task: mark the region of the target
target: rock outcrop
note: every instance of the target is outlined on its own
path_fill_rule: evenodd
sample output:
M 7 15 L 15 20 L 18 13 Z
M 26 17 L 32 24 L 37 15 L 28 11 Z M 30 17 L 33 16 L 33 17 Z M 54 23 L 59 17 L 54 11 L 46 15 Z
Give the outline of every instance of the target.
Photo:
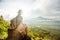
M 23 20 L 21 14 L 21 10 L 19 10 L 18 13 L 18 15 L 14 18 L 11 20 L 11 24 L 8 30 L 8 38 L 5 40 L 31 40 L 29 36 L 28 35 L 28 30 L 26 29 L 28 29 L 26 24 L 23 23 Z

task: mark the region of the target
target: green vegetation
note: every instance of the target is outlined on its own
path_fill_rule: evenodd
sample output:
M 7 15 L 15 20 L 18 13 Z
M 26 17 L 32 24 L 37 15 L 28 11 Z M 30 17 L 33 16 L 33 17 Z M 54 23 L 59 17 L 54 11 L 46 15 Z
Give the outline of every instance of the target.
M 43 25 L 40 25 L 40 27 L 36 27 L 36 26 L 35 27 L 33 26 L 29 28 L 29 34 L 32 40 L 60 40 L 60 32 L 59 32 L 60 30 L 58 31 L 58 30 L 52 30 L 52 29 L 46 28 L 47 26 L 45 25 L 43 26 Z M 0 17 L 0 39 L 6 39 L 8 37 L 8 31 L 7 30 L 8 30 L 8 27 L 11 25 L 9 24 L 10 23 L 4 20 L 2 16 Z M 46 26 L 46 27 L 45 27 L 47 30 L 42 29 L 41 27 L 43 27 Z M 51 26 L 48 26 L 48 27 L 51 27 Z M 48 31 L 48 30 L 51 30 L 51 31 Z M 57 31 L 57 32 L 54 32 Z
M 9 25 L 9 23 L 3 19 L 2 15 L 0 18 L 0 39 L 4 39 L 7 38 L 8 34 L 7 33 L 9 32 L 7 32 Z
M 32 40 L 60 40 L 60 34 L 59 33 L 55 33 L 50 31 L 45 30 L 38 27 L 31 27 L 29 33 L 30 31 L 30 36 Z

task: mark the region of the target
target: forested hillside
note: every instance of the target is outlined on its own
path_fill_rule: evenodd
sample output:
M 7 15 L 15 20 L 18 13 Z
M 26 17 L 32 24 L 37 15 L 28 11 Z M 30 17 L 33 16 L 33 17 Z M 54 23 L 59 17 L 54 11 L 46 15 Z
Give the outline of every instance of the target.
M 28 29 L 30 29 L 30 31 L 29 32 L 32 40 L 60 40 L 60 33 L 57 33 L 46 30 L 42 29 L 39 27 L 32 27 Z
M 28 31 L 29 29 L 29 34 L 31 38 L 31 40 L 60 40 L 60 32 L 55 33 L 57 32 L 53 32 L 46 30 L 39 28 L 41 27 L 36 27 L 33 26 L 29 27 Z M 4 20 L 4 19 L 1 15 L 0 17 L 0 39 L 6 39 L 8 36 L 8 28 L 10 25 L 10 23 Z M 43 27 L 43 26 L 42 25 L 42 27 Z M 54 29 L 54 31 L 55 31 L 55 30 Z
M 0 18 L 0 39 L 4 39 L 8 37 L 8 33 L 7 35 L 8 32 L 7 31 L 10 24 L 8 23 L 10 22 L 5 21 L 1 15 Z

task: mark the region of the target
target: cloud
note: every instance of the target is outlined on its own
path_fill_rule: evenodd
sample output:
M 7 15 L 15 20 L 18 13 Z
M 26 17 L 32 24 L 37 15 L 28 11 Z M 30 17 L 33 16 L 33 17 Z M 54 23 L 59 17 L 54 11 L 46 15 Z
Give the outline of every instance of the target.
M 51 0 L 51 1 L 50 5 L 46 6 L 48 7 L 48 9 L 52 10 L 50 9 L 55 10 L 60 10 L 60 0 Z
M 3 0 L 0 6 L 1 13 L 5 12 L 3 13 L 6 14 L 4 15 L 9 14 L 11 18 L 14 16 L 12 15 L 16 16 L 18 9 L 22 9 L 25 16 L 23 17 L 26 17 L 26 15 L 31 15 L 26 18 L 30 17 L 43 16 L 44 17 L 48 16 L 49 18 L 53 18 L 52 17 L 57 18 L 57 16 L 59 16 L 58 19 L 60 16 L 60 0 Z M 12 14 L 13 12 L 13 15 Z M 49 16 L 50 16 L 50 17 L 49 17 Z
M 50 18 L 56 19 L 60 19 L 60 0 L 52 0 L 50 4 L 51 5 L 47 5 L 46 12 L 46 16 L 48 16 Z
M 35 14 L 46 17 L 47 15 L 49 19 L 50 18 L 54 18 L 52 19 L 57 18 L 58 18 L 59 20 L 60 16 L 60 0 L 40 0 L 40 2 L 36 2 L 35 5 L 36 5 L 35 9 L 31 9 L 33 10 L 33 14 Z M 58 16 L 59 17 L 57 17 L 57 16 Z

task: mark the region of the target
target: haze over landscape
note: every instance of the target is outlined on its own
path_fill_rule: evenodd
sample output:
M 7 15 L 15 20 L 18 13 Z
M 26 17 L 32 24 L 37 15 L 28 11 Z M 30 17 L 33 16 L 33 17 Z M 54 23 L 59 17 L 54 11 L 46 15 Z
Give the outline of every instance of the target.
M 10 21 L 11 19 L 17 15 L 18 8 L 19 9 L 23 10 L 22 11 L 22 15 L 24 20 L 25 20 L 38 17 L 42 17 L 47 19 L 60 20 L 60 0 L 0 0 L 0 15 L 3 15 L 5 19 Z
M 0 31 L 2 29 L 2 31 L 1 32 L 3 32 L 4 29 L 4 32 L 5 32 L 4 34 L 5 34 L 5 36 L 2 36 L 2 38 L 7 37 L 9 35 L 7 34 L 7 30 L 6 29 L 9 29 L 4 27 L 5 24 L 7 25 L 7 27 L 10 26 L 11 19 L 15 18 L 17 15 L 18 14 L 18 11 L 19 9 L 22 10 L 23 23 L 26 24 L 29 27 L 29 33 L 30 33 L 30 36 L 32 40 L 60 40 L 60 0 L 0 0 L 0 18 L 1 19 L 0 22 L 2 22 L 4 24 L 3 25 L 0 23 Z M 3 18 L 1 18 L 1 15 L 3 16 Z M 7 21 L 7 23 L 5 21 Z M 1 39 L 1 36 L 0 39 Z M 4 20 L 3 19 L 4 18 Z M 6 30 L 6 32 L 5 31 Z M 19 18 L 20 18 L 20 17 Z M 5 29 L 4 28 L 5 28 Z M 6 33 L 6 34 L 5 33 Z
M 47 24 L 56 25 L 60 25 L 60 0 L 0 0 L 0 15 L 3 15 L 5 19 L 5 20 L 9 21 L 15 17 L 16 17 L 17 13 L 17 12 L 20 8 L 22 11 L 22 13 L 23 21 L 28 24 L 40 24 L 38 25 L 43 24 Z

